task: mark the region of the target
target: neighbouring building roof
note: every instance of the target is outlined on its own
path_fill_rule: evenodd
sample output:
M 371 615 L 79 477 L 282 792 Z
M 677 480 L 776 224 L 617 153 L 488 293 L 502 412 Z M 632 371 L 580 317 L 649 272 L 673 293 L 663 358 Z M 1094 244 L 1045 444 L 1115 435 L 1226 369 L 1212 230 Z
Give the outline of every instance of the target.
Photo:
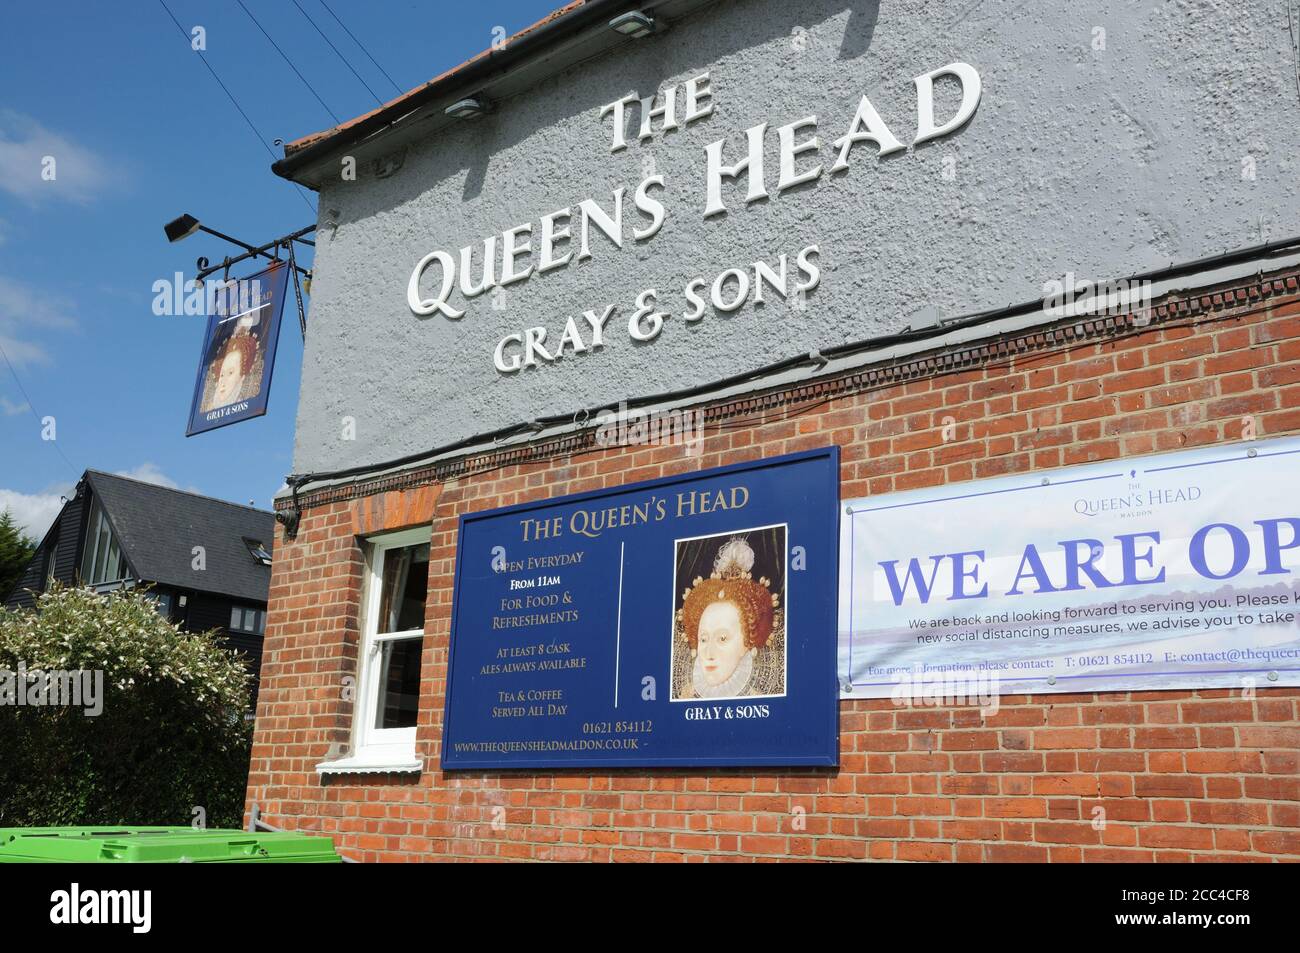
M 102 506 L 131 567 L 142 580 L 228 595 L 265 603 L 269 587 L 270 567 L 251 553 L 245 538 L 260 542 L 269 549 L 273 545 L 276 525 L 273 513 L 96 470 L 87 470 L 86 478 Z M 203 547 L 202 569 L 195 569 L 195 546 Z

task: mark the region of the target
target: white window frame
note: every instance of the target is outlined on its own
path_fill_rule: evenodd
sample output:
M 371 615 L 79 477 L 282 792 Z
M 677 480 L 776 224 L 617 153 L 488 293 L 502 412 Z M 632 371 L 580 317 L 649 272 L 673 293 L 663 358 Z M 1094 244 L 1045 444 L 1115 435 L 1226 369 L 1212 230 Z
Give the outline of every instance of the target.
M 238 626 L 231 624 L 226 627 L 230 632 L 245 635 L 264 635 L 265 629 L 265 610 L 256 608 L 240 603 L 232 603 L 230 607 L 233 619 L 236 609 L 240 615 L 240 622 Z M 254 613 L 254 628 L 248 628 L 243 624 L 248 612 Z
M 419 628 L 379 635 L 378 628 L 385 558 L 390 551 L 413 545 L 432 544 L 432 528 L 425 527 L 372 537 L 365 541 L 367 550 L 363 580 L 362 623 L 358 654 L 358 669 L 352 731 L 352 751 L 346 758 L 316 765 L 319 773 L 361 773 L 420 772 L 424 766 L 416 754 L 416 727 L 389 729 L 374 728 L 378 712 L 381 650 L 384 643 L 402 639 L 420 638 L 422 652 L 425 629 L 423 620 Z

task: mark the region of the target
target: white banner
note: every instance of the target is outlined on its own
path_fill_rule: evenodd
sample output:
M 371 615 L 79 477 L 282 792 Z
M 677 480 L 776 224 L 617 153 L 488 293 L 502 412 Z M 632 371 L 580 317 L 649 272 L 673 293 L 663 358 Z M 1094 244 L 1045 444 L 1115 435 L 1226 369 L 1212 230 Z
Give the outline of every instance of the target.
M 962 682 L 999 694 L 1300 686 L 1300 438 L 1286 438 L 1120 460 L 846 501 L 841 520 L 839 662 L 841 697 L 888 697 L 961 693 Z

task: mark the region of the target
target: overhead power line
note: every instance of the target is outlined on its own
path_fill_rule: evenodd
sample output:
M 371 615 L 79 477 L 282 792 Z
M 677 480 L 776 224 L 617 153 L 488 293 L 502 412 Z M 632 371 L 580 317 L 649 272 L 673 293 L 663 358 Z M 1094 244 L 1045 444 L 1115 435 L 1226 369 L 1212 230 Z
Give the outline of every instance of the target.
M 37 412 L 17 373 L 15 368 L 1 344 L 0 345 L 0 354 L 8 368 L 29 410 L 39 426 L 44 427 L 46 422 Z M 53 443 L 56 451 L 65 463 L 74 474 L 80 473 L 64 453 L 56 438 L 48 442 Z
M 335 125 L 339 125 L 342 121 L 329 107 L 310 83 L 303 75 L 260 23 L 248 9 L 242 0 L 235 0 L 240 7 L 286 63 L 308 89 L 326 112 L 334 121 Z
M 339 25 L 385 77 L 393 87 L 400 96 L 404 91 L 391 77 L 375 59 L 366 48 L 339 18 L 324 0 L 320 0 L 321 5 Z
M 380 98 L 353 67 L 297 0 L 291 0 L 302 14 L 353 75 L 367 90 L 379 106 L 383 106 L 383 102 Z
M 200 55 L 199 58 L 214 80 L 221 88 L 271 158 L 273 162 L 278 158 L 256 126 L 208 61 L 205 56 Z M 160 5 L 185 39 L 188 45 L 192 37 L 174 16 L 164 0 L 159 0 Z M 295 188 L 312 213 L 316 214 L 316 209 L 301 187 L 295 184 Z

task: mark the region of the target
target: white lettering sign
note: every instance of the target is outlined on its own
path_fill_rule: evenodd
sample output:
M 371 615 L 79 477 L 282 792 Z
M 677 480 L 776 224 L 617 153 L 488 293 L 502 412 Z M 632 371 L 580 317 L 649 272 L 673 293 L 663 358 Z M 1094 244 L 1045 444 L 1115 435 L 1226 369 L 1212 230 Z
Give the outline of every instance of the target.
M 419 259 L 407 285 L 408 304 L 413 314 L 460 320 L 467 311 L 450 300 L 458 289 L 465 302 L 491 291 L 495 310 L 504 310 L 501 289 L 625 247 L 628 242 L 646 242 L 660 233 L 669 215 L 662 197 L 668 190 L 663 174 L 649 174 L 634 189 L 628 210 L 624 185 L 613 189 L 608 199 L 586 198 L 573 207 L 564 207 L 460 248 L 457 254 L 437 249 Z M 702 214 L 707 219 L 729 213 L 728 201 L 743 187 L 743 204 L 776 199 L 800 186 L 814 189 L 826 170 L 817 114 L 793 120 L 774 129 L 779 161 L 771 191 L 764 159 L 770 129 L 767 121 L 746 129 L 740 144 L 725 136 L 704 145 Z M 762 261 L 726 269 L 712 278 L 692 277 L 681 286 L 682 319 L 690 323 L 703 319 L 709 307 L 723 314 L 767 304 L 766 289 L 803 311 L 804 296 L 820 283 L 816 244 L 797 251 L 793 270 L 784 252 L 772 263 Z M 628 124 L 636 111 L 636 140 L 641 143 L 714 115 L 716 97 L 707 71 L 687 81 L 681 89 L 675 84 L 643 98 L 629 93 L 601 107 L 598 119 L 610 118 L 610 152 L 628 149 Z M 983 93 L 979 74 L 970 64 L 955 62 L 916 76 L 916 129 L 913 146 L 950 134 L 971 122 Z M 492 360 L 499 373 L 511 374 L 558 360 L 565 352 L 583 353 L 604 347 L 604 326 L 619 305 L 605 304 L 603 312 L 585 311 L 582 322 L 569 316 L 558 337 L 549 340 L 547 327 L 537 326 L 506 334 L 497 343 Z M 879 158 L 905 149 L 866 95 L 862 95 L 841 134 L 832 141 L 831 174 L 848 170 L 856 146 L 871 142 Z M 655 289 L 644 289 L 625 304 L 629 338 L 642 342 L 656 339 L 676 312 Z M 958 109 L 944 120 L 935 116 L 934 84 L 940 77 L 955 81 L 962 93 Z M 642 168 L 653 172 L 653 161 Z

